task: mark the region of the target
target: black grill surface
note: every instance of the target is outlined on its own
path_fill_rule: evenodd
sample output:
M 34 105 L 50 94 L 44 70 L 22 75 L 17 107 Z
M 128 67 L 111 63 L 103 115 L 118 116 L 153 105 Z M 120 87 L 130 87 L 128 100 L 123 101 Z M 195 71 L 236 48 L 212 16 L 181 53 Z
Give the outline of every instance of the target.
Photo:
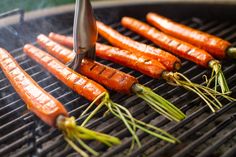
M 136 118 L 164 129 L 180 139 L 182 142 L 176 145 L 167 143 L 139 131 L 137 133 L 142 142 L 142 148 L 136 148 L 131 152 L 130 156 L 134 157 L 144 155 L 152 157 L 160 156 L 189 157 L 204 157 L 208 156 L 215 157 L 219 156 L 224 157 L 236 156 L 236 103 L 223 100 L 224 108 L 213 114 L 207 106 L 196 95 L 181 88 L 172 86 L 166 83 L 162 80 L 156 80 L 143 75 L 138 72 L 107 61 L 96 58 L 99 62 L 113 67 L 137 77 L 141 83 L 149 87 L 159 94 L 173 103 L 186 113 L 188 118 L 179 123 L 171 122 L 161 116 L 150 109 L 147 104 L 135 96 L 131 95 L 129 96 L 110 91 L 112 100 L 127 107 L 133 114 Z M 27 110 L 26 106 L 11 86 L 1 70 L 0 72 L 0 156 L 56 156 L 54 157 L 74 156 L 78 155 L 67 145 L 59 131 L 46 125 L 35 116 Z M 64 13 L 66 14 L 50 17 L 46 17 L 29 21 L 23 24 L 0 28 L 0 46 L 7 48 L 19 63 L 24 70 L 29 74 L 47 91 L 63 103 L 70 112 L 71 116 L 79 117 L 83 110 L 88 106 L 89 102 L 65 86 L 39 65 L 22 53 L 22 46 L 27 42 L 34 42 L 36 34 L 53 31 L 70 35 L 72 32 L 73 13 Z M 208 12 L 201 12 L 197 17 L 197 6 L 193 5 L 191 9 L 188 5 L 165 5 L 161 4 L 144 5 L 114 7 L 107 11 L 106 8 L 97 8 L 95 11 L 97 18 L 109 24 L 123 34 L 131 37 L 136 40 L 153 45 L 151 42 L 124 28 L 120 25 L 119 21 L 123 14 L 131 16 L 135 16 L 143 20 L 146 12 L 151 11 L 155 11 L 171 17 L 180 22 L 189 26 L 205 31 L 223 38 L 236 45 L 236 22 L 226 15 L 229 10 L 232 6 L 225 7 L 218 19 L 214 16 L 209 16 Z M 122 125 L 122 123 L 111 115 L 103 116 L 105 108 L 88 124 L 88 127 L 100 131 L 119 137 L 122 141 L 121 145 L 115 146 L 108 148 L 97 142 L 88 142 L 91 147 L 100 152 L 104 156 L 123 156 L 129 151 L 129 147 L 132 142 L 128 130 Z M 200 83 L 203 81 L 202 75 L 210 75 L 210 70 L 201 68 L 190 62 L 183 60 L 183 66 L 180 72 L 189 77 L 192 81 Z M 224 73 L 233 92 L 231 96 L 236 97 L 236 60 L 226 60 L 222 62 Z M 207 8 L 222 9 L 222 7 L 214 6 L 199 5 Z M 85 117 L 77 119 L 78 124 L 82 122 Z M 188 12 L 188 15 L 181 16 L 183 12 Z M 169 8 L 175 8 L 175 11 L 168 11 Z M 98 39 L 106 44 L 105 39 Z M 216 14 L 214 9 L 211 15 Z M 15 33 L 17 33 L 16 38 L 13 38 Z M 128 7 L 131 10 L 125 12 Z M 111 11 L 109 15 L 104 13 Z M 53 26 L 54 22 L 58 24 Z

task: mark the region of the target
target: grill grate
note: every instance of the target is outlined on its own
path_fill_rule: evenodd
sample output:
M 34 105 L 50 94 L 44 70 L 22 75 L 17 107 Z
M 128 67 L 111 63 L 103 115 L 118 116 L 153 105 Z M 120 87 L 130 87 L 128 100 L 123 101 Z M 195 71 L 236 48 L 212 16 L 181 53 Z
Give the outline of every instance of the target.
M 179 123 L 170 122 L 150 109 L 145 103 L 135 96 L 129 96 L 120 94 L 110 91 L 112 100 L 121 104 L 130 109 L 135 117 L 148 123 L 149 122 L 168 131 L 180 139 L 182 143 L 175 145 L 167 143 L 146 134 L 138 131 L 138 135 L 142 142 L 142 147 L 134 150 L 130 156 L 135 157 L 141 154 L 145 154 L 152 157 L 159 156 L 172 156 L 176 157 L 189 156 L 196 156 L 200 157 L 209 156 L 218 156 L 227 157 L 235 155 L 236 131 L 236 113 L 235 102 L 230 103 L 222 99 L 224 106 L 218 113 L 212 114 L 208 107 L 197 97 L 192 93 L 177 87 L 170 86 L 162 80 L 155 80 L 141 74 L 128 68 L 123 67 L 105 60 L 97 59 L 100 62 L 130 74 L 138 78 L 141 83 L 151 88 L 157 93 L 169 100 L 180 108 L 188 115 L 188 118 Z M 24 103 L 15 92 L 1 71 L 0 72 L 0 145 L 0 156 L 53 156 L 57 157 L 77 155 L 65 142 L 60 132 L 43 124 L 38 118 L 28 111 Z M 23 69 L 28 73 L 47 91 L 63 103 L 70 112 L 71 116 L 78 117 L 83 110 L 85 109 L 89 102 L 72 91 L 47 72 L 37 64 L 22 53 L 22 48 L 12 50 L 12 54 L 17 60 Z M 98 114 L 88 125 L 88 127 L 116 136 L 122 139 L 122 144 L 108 149 L 108 148 L 96 142 L 88 142 L 96 150 L 103 152 L 102 156 L 122 156 L 127 153 L 132 142 L 128 131 L 119 120 L 110 115 L 103 117 L 104 108 Z M 192 17 L 181 20 L 177 20 L 187 25 L 216 35 L 228 40 L 236 46 L 236 23 L 229 21 L 217 21 Z M 202 69 L 192 63 L 183 60 L 183 67 L 180 72 L 189 77 L 193 81 L 198 83 L 202 82 L 202 75 L 210 75 L 209 70 Z M 235 83 L 236 79 L 236 66 L 231 60 L 223 61 L 224 73 L 233 92 L 232 96 L 236 97 L 236 87 Z M 136 40 L 153 45 L 151 42 L 124 28 L 117 22 L 110 25 L 126 35 L 131 37 Z M 71 34 L 72 28 L 66 29 L 59 30 L 67 34 Z M 81 123 L 85 117 L 77 119 L 77 123 Z M 103 42 L 106 43 L 103 39 L 99 39 Z

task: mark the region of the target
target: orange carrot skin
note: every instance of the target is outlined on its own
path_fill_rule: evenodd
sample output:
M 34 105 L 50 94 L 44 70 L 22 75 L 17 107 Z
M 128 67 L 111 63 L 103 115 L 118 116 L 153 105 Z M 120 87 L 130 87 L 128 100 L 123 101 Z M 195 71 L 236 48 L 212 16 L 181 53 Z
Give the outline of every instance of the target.
M 136 54 L 128 51 L 113 47 L 103 44 L 97 43 L 96 46 L 96 55 L 104 59 L 106 59 L 123 65 L 134 69 L 151 77 L 158 78 L 159 78 L 162 72 L 168 69 L 153 59 L 151 59 L 148 57 L 144 56 L 140 53 L 136 51 Z M 53 33 L 49 33 L 49 38 L 61 44 L 72 48 L 73 46 L 73 38 L 68 36 L 64 36 L 59 34 Z M 38 41 L 39 43 L 42 41 Z M 142 62 L 145 61 L 146 59 L 146 62 Z M 72 58 L 68 59 L 71 60 L 71 59 Z
M 94 61 L 92 61 L 88 59 L 84 59 L 82 64 L 80 68 L 77 70 L 81 73 L 98 82 L 102 84 L 111 89 L 121 93 L 130 94 L 132 90 L 132 86 L 138 82 L 138 80 L 134 77 L 130 75 L 124 73 L 118 70 L 109 67 Z
M 50 32 L 48 36 L 49 36 L 50 40 L 51 38 L 52 40 L 57 42 L 58 43 L 62 44 L 67 47 L 73 48 L 73 38 L 70 36 L 66 36 L 58 34 L 51 32 Z
M 167 70 L 161 63 L 156 60 L 150 58 L 146 56 L 139 53 L 135 53 L 125 50 L 121 50 L 121 49 L 106 45 L 97 43 L 96 46 L 96 55 L 100 57 L 101 58 L 115 62 L 122 65 L 136 70 L 144 74 L 154 78 L 160 78 L 163 72 Z
M 16 91 L 27 105 L 28 109 L 34 113 L 41 119 L 46 123 L 51 126 L 56 127 L 56 120 L 59 115 L 69 116 L 66 110 L 62 104 L 42 88 L 23 70 L 9 53 L 4 49 L 0 48 L 0 66 L 2 69 L 5 75 L 8 79 Z
M 42 34 L 38 35 L 37 38 L 37 43 L 48 51 L 53 56 L 58 59 L 63 63 L 66 64 L 70 62 L 73 59 L 75 55 L 72 51 L 61 46 L 52 41 L 53 40 L 55 40 L 57 42 L 65 44 L 65 46 L 73 47 L 73 38 L 71 37 L 72 38 L 65 36 L 53 33 L 50 33 L 50 37 L 52 37 L 52 39 L 51 41 L 48 37 Z M 71 43 L 71 45 L 69 44 L 67 43 Z
M 125 73 L 110 67 L 106 66 L 95 61 L 94 61 L 87 59 L 83 59 L 83 61 L 77 71 L 84 75 L 109 88 L 118 92 L 129 94 L 131 93 L 132 86 L 139 81 L 134 77 Z M 65 64 L 72 60 L 74 55 L 74 54 L 70 49 L 66 48 L 51 40 L 46 36 L 44 35 L 39 35 L 37 38 L 37 42 L 51 54 L 61 61 L 61 62 Z M 62 41 L 64 41 L 60 39 L 65 39 L 65 36 L 54 34 L 57 37 L 54 39 L 58 39 Z M 72 45 L 74 44 L 73 43 L 72 39 L 66 38 L 67 42 L 64 43 L 69 43 L 69 41 L 72 41 Z M 67 54 L 69 55 L 64 55 Z
M 175 70 L 174 66 L 177 63 L 181 64 L 181 62 L 178 58 L 171 54 L 165 51 L 148 45 L 135 41 L 132 39 L 128 37 L 121 34 L 115 30 L 110 27 L 106 25 L 101 22 L 97 21 L 97 26 L 99 34 L 103 36 L 105 38 L 113 45 L 122 49 L 123 49 L 137 53 L 141 53 L 153 59 L 155 59 L 160 62 L 170 71 Z
M 139 71 L 144 74 L 154 78 L 160 78 L 163 72 L 163 71 L 167 70 L 161 63 L 154 59 L 152 59 L 138 52 L 134 53 L 126 50 L 121 50 L 121 49 L 110 46 L 103 44 L 97 43 L 96 46 L 96 55 L 100 57 L 101 58 L 109 60 L 136 70 Z M 59 39 L 62 35 L 59 35 L 55 36 L 50 36 L 50 38 L 56 41 L 61 41 L 63 40 Z M 72 46 L 73 44 L 73 39 L 71 38 L 66 38 L 66 40 L 72 40 L 71 41 Z M 62 41 L 61 43 L 63 45 L 64 45 Z M 64 36 L 63 39 L 65 39 Z M 68 41 L 66 42 L 69 43 Z
M 66 85 L 78 93 L 86 98 L 90 101 L 91 101 L 95 100 L 98 96 L 107 91 L 106 90 L 106 89 L 102 87 L 102 86 L 91 80 L 77 73 L 71 69 L 66 66 L 55 58 L 50 55 L 47 53 L 39 49 L 32 45 L 28 44 L 24 46 L 24 52 L 33 59 L 40 64 L 51 73 Z
M 226 53 L 227 48 L 229 48 L 231 44 L 227 41 L 217 37 L 201 31 L 197 30 L 181 24 L 175 22 L 165 17 L 159 15 L 155 13 L 148 13 L 146 17 L 148 22 L 164 32 L 174 37 L 178 38 L 182 40 L 190 43 L 209 52 L 209 53 L 215 57 L 222 59 L 222 58 L 226 57 Z
M 209 67 L 208 66 L 209 61 L 213 60 L 213 58 L 209 53 L 190 44 L 163 33 L 145 23 L 130 17 L 125 17 L 123 18 L 122 19 L 122 25 L 149 39 L 157 45 L 181 57 L 196 63 L 197 64 L 205 67 Z

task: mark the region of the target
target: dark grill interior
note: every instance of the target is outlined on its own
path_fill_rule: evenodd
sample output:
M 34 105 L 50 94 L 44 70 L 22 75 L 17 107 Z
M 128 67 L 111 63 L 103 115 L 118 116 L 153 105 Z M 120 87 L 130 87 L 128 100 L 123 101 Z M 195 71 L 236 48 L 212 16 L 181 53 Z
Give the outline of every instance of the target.
M 173 157 L 192 156 L 219 156 L 224 157 L 235 156 L 236 152 L 236 113 L 235 102 L 229 102 L 222 100 L 224 107 L 213 115 L 210 110 L 196 95 L 181 88 L 169 85 L 162 80 L 154 80 L 135 71 L 101 59 L 96 58 L 99 62 L 113 67 L 137 77 L 141 83 L 147 86 L 183 110 L 187 114 L 188 118 L 179 123 L 171 122 L 154 112 L 141 100 L 135 96 L 129 96 L 110 91 L 112 100 L 129 108 L 135 117 L 153 125 L 163 128 L 180 139 L 182 143 L 175 145 L 164 142 L 142 132 L 138 131 L 138 135 L 142 142 L 142 147 L 134 150 L 130 155 L 133 157 L 143 154 L 150 156 L 175 156 Z M 0 156 L 78 156 L 67 144 L 58 130 L 49 127 L 28 111 L 26 106 L 13 89 L 4 75 L 0 70 L 0 142 Z M 26 71 L 29 74 L 47 91 L 63 103 L 70 112 L 71 116 L 79 117 L 80 113 L 86 108 L 89 102 L 72 91 L 55 78 L 24 54 L 22 52 L 22 46 L 27 42 L 34 42 L 37 34 L 53 31 L 68 34 L 72 33 L 72 25 L 73 13 L 64 13 L 66 14 L 32 20 L 20 25 L 9 26 L 0 28 L 0 46 L 10 50 L 12 54 Z M 199 16 L 195 15 L 199 6 L 191 5 L 193 8 L 188 5 L 172 5 L 154 4 L 145 6 L 141 4 L 136 6 L 125 6 L 106 8 L 99 8 L 95 9 L 97 18 L 110 25 L 124 34 L 144 43 L 152 44 L 151 42 L 124 28 L 120 25 L 119 20 L 123 15 L 135 16 L 142 20 L 146 12 L 151 11 L 156 11 L 173 18 L 178 21 L 189 26 L 202 30 L 221 37 L 231 42 L 236 47 L 236 22 L 230 17 L 227 14 L 233 6 L 214 6 L 201 5 L 203 9 Z M 129 147 L 132 142 L 128 131 L 113 115 L 102 116 L 105 110 L 105 108 L 89 123 L 88 127 L 97 130 L 116 136 L 122 139 L 122 144 L 108 149 L 108 148 L 96 142 L 89 142 L 90 145 L 104 156 L 122 156 L 129 151 Z M 190 62 L 183 60 L 183 67 L 179 71 L 189 77 L 192 81 L 200 83 L 203 81 L 202 76 L 205 74 L 210 76 L 210 70 L 203 69 Z M 224 73 L 233 92 L 232 96 L 236 98 L 236 64 L 235 60 L 225 60 L 222 64 L 224 69 Z M 204 17 L 204 7 L 210 7 L 214 9 L 224 9 L 222 15 L 220 11 L 218 20 L 208 14 Z M 180 16 L 185 12 L 192 10 L 192 14 Z M 85 117 L 77 119 L 77 123 L 81 123 Z M 176 8 L 173 10 L 168 13 L 168 8 Z M 217 10 L 215 10 L 209 14 L 214 15 Z M 123 12 L 125 8 L 129 8 L 129 11 Z M 110 17 L 105 13 L 110 11 Z M 101 37 L 99 40 L 106 43 Z M 58 24 L 53 27 L 54 22 Z M 14 37 L 15 33 L 17 33 L 16 39 Z M 179 15 L 174 13 L 179 11 Z M 112 18 L 115 13 L 116 17 Z

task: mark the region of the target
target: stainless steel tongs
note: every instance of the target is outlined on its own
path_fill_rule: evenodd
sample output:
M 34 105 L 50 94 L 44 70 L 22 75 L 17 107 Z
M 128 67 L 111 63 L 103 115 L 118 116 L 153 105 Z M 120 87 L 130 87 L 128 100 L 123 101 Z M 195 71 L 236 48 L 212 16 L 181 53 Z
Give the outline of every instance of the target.
M 80 65 L 84 57 L 90 58 L 90 59 L 94 60 L 95 58 L 95 48 L 97 37 L 97 32 L 96 21 L 94 17 L 92 7 L 90 1 L 91 0 L 76 0 L 75 9 L 74 22 L 73 31 L 73 35 L 74 43 L 73 50 L 76 54 L 72 62 L 69 63 L 68 66 L 73 69 L 77 69 Z

